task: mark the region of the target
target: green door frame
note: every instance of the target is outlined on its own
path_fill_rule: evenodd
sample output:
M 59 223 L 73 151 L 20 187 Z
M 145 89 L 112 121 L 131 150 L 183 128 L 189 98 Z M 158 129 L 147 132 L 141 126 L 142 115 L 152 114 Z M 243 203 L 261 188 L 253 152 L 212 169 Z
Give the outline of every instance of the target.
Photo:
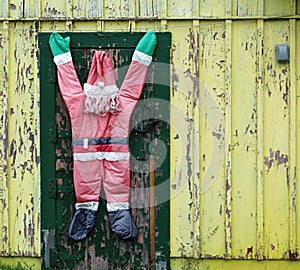
M 56 181 L 56 148 L 57 132 L 55 123 L 57 82 L 56 69 L 48 43 L 49 37 L 51 33 L 40 33 L 39 38 L 40 60 L 40 93 L 41 153 L 41 208 L 42 246 L 43 268 L 47 269 L 56 263 L 60 255 L 56 253 L 57 225 L 58 227 L 56 205 L 58 187 Z M 169 200 L 165 197 L 169 198 L 170 157 L 169 146 L 169 107 L 165 105 L 169 104 L 170 92 L 170 60 L 171 34 L 166 32 L 157 34 L 158 40 L 154 58 L 155 63 L 153 68 L 158 70 L 155 74 L 155 101 L 160 102 L 162 106 L 158 105 L 154 118 L 157 116 L 160 128 L 164 132 L 155 135 L 155 138 L 164 142 L 166 147 L 166 153 L 163 161 L 157 161 L 160 165 L 155 172 L 155 185 L 156 195 L 155 220 L 155 262 L 154 269 L 170 269 L 169 247 L 170 234 L 170 207 Z M 71 36 L 71 51 L 85 48 L 94 49 L 99 49 L 100 45 L 104 49 L 114 48 L 123 49 L 134 49 L 139 39 L 142 37 L 143 33 L 107 33 L 103 32 L 75 33 L 62 33 L 62 35 Z M 143 133 L 143 131 L 137 129 L 137 133 Z M 163 185 L 164 189 L 156 188 Z M 142 125 L 148 127 L 148 123 Z M 136 144 L 132 140 L 131 145 Z M 135 245 L 132 241 L 131 245 Z M 137 244 L 136 248 L 140 248 Z

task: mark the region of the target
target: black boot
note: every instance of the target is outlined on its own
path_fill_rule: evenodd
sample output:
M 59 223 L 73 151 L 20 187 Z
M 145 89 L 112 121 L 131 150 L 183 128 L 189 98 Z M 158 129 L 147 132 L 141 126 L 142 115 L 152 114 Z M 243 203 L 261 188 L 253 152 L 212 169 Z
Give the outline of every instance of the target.
M 75 240 L 81 240 L 87 237 L 94 227 L 94 225 L 96 217 L 96 212 L 95 210 L 80 208 L 78 209 L 77 209 L 74 216 L 69 229 L 69 237 L 70 237 Z
M 138 231 L 131 217 L 129 210 L 118 210 L 116 211 L 108 212 L 109 221 L 113 232 L 119 237 L 125 240 L 131 240 L 137 237 L 138 233 Z

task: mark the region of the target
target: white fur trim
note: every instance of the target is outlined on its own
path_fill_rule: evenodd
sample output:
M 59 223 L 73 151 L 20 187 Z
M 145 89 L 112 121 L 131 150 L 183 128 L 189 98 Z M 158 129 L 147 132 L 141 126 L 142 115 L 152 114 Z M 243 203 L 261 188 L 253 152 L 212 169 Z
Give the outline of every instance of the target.
M 104 86 L 103 82 L 98 82 L 98 85 L 93 85 L 85 83 L 84 86 L 84 91 L 87 96 L 93 96 L 104 95 L 108 96 L 116 94 L 119 92 L 119 88 L 115 85 Z
M 73 154 L 74 158 L 74 160 L 83 161 L 104 160 L 103 159 L 110 161 L 125 160 L 129 160 L 130 156 L 130 153 L 128 152 L 88 152 L 86 153 L 75 153 Z
M 69 52 L 62 54 L 58 55 L 53 58 L 56 65 L 59 65 L 67 63 L 72 61 L 72 57 L 70 52 Z
M 107 203 L 107 208 L 108 212 L 111 212 L 119 210 L 128 210 L 129 208 L 129 203 L 127 202 L 115 202 L 111 203 Z
M 132 59 L 133 60 L 142 64 L 148 66 L 150 65 L 152 61 L 152 57 L 146 54 L 136 50 L 135 49 Z
M 98 206 L 99 204 L 98 202 L 90 201 L 92 202 L 77 203 L 75 204 L 75 208 L 78 209 L 88 209 L 96 211 L 98 210 Z
M 93 113 L 101 115 L 104 115 L 109 112 L 113 113 L 117 111 L 119 103 L 118 98 L 118 94 L 119 90 L 117 86 L 115 85 L 104 86 L 104 82 L 98 82 L 98 85 L 96 85 L 84 84 L 84 91 L 86 96 L 85 101 L 85 112 L 88 113 Z

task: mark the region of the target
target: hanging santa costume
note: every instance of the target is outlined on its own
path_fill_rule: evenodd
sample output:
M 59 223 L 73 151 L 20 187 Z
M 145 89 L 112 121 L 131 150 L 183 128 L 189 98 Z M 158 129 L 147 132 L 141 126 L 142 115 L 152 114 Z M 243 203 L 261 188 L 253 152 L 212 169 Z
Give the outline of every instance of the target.
M 100 191 L 102 184 L 106 195 L 109 221 L 112 229 L 121 239 L 132 239 L 136 237 L 138 232 L 129 212 L 130 172 L 128 138 L 130 119 L 133 110 L 142 92 L 146 78 L 148 67 L 152 60 L 152 55 L 156 45 L 156 36 L 154 32 L 147 32 L 138 43 L 133 55 L 132 60 L 124 80 L 119 90 L 116 85 L 112 62 L 107 52 L 100 50 L 95 52 L 93 58 L 87 81 L 82 88 L 77 76 L 70 51 L 70 37 L 64 38 L 57 33 L 53 33 L 48 41 L 57 67 L 59 87 L 69 112 L 71 121 L 74 164 L 74 184 L 77 202 L 75 206 L 76 211 L 70 226 L 69 235 L 74 240 L 84 239 L 93 229 L 99 202 Z

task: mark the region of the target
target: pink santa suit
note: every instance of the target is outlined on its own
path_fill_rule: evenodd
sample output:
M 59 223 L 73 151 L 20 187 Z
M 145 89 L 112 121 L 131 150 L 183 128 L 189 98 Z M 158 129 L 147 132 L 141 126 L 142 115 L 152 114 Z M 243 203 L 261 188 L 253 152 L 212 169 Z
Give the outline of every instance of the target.
M 69 112 L 71 121 L 72 129 L 74 167 L 74 184 L 77 202 L 75 206 L 76 211 L 69 229 L 69 236 L 75 240 L 80 240 L 86 237 L 93 229 L 97 211 L 101 187 L 103 185 L 106 197 L 109 220 L 112 230 L 120 237 L 124 239 L 134 239 L 138 234 L 129 212 L 130 173 L 128 137 L 131 114 L 142 92 L 146 78 L 148 67 L 152 60 L 152 54 L 156 44 L 155 32 L 148 32 L 140 41 L 133 55 L 132 60 L 124 80 L 119 90 L 116 85 L 112 61 L 107 52 L 100 50 L 95 52 L 93 58 L 87 81 L 82 88 L 77 76 L 72 60 L 70 51 L 60 51 L 61 44 L 67 40 L 62 38 L 58 33 L 52 33 L 49 42 L 57 67 L 59 87 Z M 149 37 L 152 44 L 149 52 Z M 145 41 L 148 48 L 144 49 Z

